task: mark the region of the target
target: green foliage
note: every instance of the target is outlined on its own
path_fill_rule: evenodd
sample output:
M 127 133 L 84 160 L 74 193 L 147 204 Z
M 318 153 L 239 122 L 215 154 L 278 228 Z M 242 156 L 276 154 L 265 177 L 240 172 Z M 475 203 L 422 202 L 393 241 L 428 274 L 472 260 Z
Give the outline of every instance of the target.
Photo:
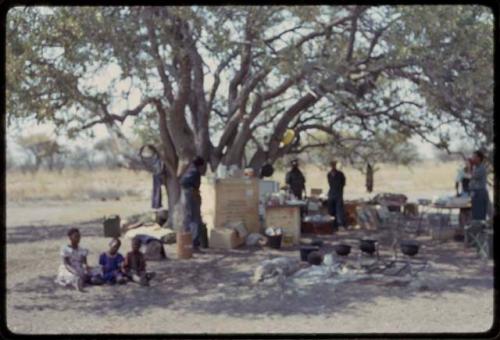
M 133 89 L 136 99 L 154 98 L 162 102 L 170 120 L 176 118 L 166 97 L 166 89 L 147 27 L 150 22 L 159 54 L 174 96 L 178 95 L 181 82 L 180 65 L 193 46 L 203 60 L 202 72 L 213 75 L 217 66 L 235 51 L 239 53 L 220 74 L 221 84 L 214 98 L 214 106 L 222 115 L 207 111 L 210 143 L 215 143 L 231 118 L 228 112 L 228 83 L 242 71 L 246 53 L 250 54 L 248 68 L 236 90 L 239 95 L 259 71 L 269 70 L 269 74 L 258 83 L 240 107 L 242 111 L 250 112 L 258 94 L 274 90 L 280 84 L 303 73 L 286 91 L 264 103 L 264 107 L 252 123 L 253 136 L 264 145 L 288 109 L 309 92 L 321 98 L 316 104 L 302 107 L 285 124 L 297 128 L 309 124 L 333 127 L 345 136 L 361 139 L 363 143 L 343 142 L 336 136 L 331 137 L 334 150 L 356 164 L 369 160 L 407 163 L 415 157 L 407 141 L 415 134 L 427 137 L 434 136 L 437 126 L 450 120 L 462 124 L 468 135 L 492 151 L 493 73 L 493 16 L 487 8 L 478 6 L 377 6 L 371 7 L 341 6 L 244 6 L 218 7 L 182 6 L 178 7 L 15 7 L 8 12 L 6 53 L 7 111 L 9 123 L 33 118 L 40 122 L 54 122 L 58 129 L 74 136 L 90 123 L 96 121 L 107 124 L 106 118 L 119 116 L 131 107 Z M 140 142 L 160 144 L 158 114 L 154 105 L 148 105 L 134 118 L 134 131 Z M 211 87 L 205 76 L 203 85 L 196 82 L 191 61 L 189 104 L 197 101 L 195 87 L 201 85 L 208 99 Z M 197 136 L 192 117 L 200 113 L 190 107 L 185 119 Z M 357 32 L 351 47 L 351 30 L 355 21 Z M 310 34 L 316 34 L 300 46 L 295 45 Z M 443 138 L 435 143 L 445 148 L 448 141 Z M 270 42 L 266 41 L 284 30 L 288 31 Z M 243 118 L 236 126 L 236 132 L 245 123 Z M 301 146 L 313 142 L 303 138 Z M 332 23 L 345 19 L 329 28 Z

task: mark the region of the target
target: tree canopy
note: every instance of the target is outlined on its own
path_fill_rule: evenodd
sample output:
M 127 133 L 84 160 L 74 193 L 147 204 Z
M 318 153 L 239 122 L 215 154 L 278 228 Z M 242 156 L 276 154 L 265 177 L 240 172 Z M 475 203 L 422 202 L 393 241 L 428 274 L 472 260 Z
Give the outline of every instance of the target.
M 27 117 L 54 122 L 60 130 L 73 135 L 98 124 L 106 124 L 120 134 L 120 124 L 132 118 L 138 133 L 158 144 L 167 168 L 167 187 L 170 197 L 175 204 L 179 193 L 178 177 L 196 153 L 206 158 L 213 170 L 220 164 L 259 167 L 265 162 L 272 163 L 284 155 L 326 145 L 306 137 L 321 131 L 329 135 L 328 144 L 363 154 L 365 162 L 378 154 L 365 151 L 385 147 L 380 142 L 386 136 L 397 136 L 394 143 L 403 143 L 415 135 L 443 148 L 448 148 L 449 134 L 442 127 L 458 123 L 478 146 L 492 151 L 493 85 L 493 15 L 486 6 L 308 6 L 62 7 L 13 8 L 7 14 L 7 110 L 9 120 Z M 294 129 L 297 138 L 287 146 L 279 142 L 287 129 Z

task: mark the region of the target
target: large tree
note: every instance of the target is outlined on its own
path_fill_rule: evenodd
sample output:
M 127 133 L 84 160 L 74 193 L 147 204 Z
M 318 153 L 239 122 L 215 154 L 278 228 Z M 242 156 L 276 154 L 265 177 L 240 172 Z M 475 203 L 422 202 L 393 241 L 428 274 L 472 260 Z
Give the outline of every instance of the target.
M 406 138 L 417 135 L 441 147 L 447 147 L 446 132 L 434 138 L 440 126 L 457 122 L 474 129 L 467 131 L 473 136 L 481 128 L 482 143 L 491 144 L 492 96 L 492 16 L 487 8 L 476 6 L 421 6 L 417 7 L 365 6 L 237 6 L 233 7 L 91 7 L 16 8 L 9 11 L 7 27 L 7 110 L 10 118 L 34 117 L 40 121 L 52 121 L 72 135 L 100 124 L 106 124 L 120 135 L 119 124 L 134 118 L 137 128 L 158 144 L 167 170 L 166 178 L 170 210 L 178 201 L 180 190 L 178 179 L 193 156 L 199 154 L 206 158 L 214 171 L 220 164 L 259 167 L 265 162 L 273 163 L 285 154 L 325 145 L 321 143 L 306 143 L 306 135 L 319 131 L 327 133 L 340 145 L 353 136 L 360 141 L 359 148 L 365 148 L 385 134 L 397 134 Z M 95 77 L 113 68 L 117 76 L 104 87 L 95 83 Z M 282 135 L 291 127 L 298 137 L 288 145 L 281 144 Z

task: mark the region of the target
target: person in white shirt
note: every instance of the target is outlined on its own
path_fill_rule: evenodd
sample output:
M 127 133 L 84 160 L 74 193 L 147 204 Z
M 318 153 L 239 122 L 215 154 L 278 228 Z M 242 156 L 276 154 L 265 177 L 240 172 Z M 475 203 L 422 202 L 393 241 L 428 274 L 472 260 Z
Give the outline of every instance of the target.
M 62 286 L 72 286 L 82 292 L 84 283 L 98 284 L 102 283 L 98 276 L 100 271 L 90 267 L 87 263 L 88 250 L 79 246 L 81 236 L 79 230 L 76 228 L 71 228 L 67 234 L 71 244 L 62 247 L 60 253 L 62 261 L 55 282 Z

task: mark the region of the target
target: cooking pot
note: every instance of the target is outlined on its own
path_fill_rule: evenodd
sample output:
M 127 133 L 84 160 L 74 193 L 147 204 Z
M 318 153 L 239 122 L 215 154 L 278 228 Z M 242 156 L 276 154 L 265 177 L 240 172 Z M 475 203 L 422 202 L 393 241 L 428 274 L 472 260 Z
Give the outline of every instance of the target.
M 341 256 L 346 256 L 350 253 L 351 247 L 350 245 L 344 244 L 337 244 L 339 245 L 335 245 L 334 248 L 337 254 Z
M 373 254 L 376 250 L 376 244 L 377 240 L 369 239 L 360 239 L 360 243 L 359 247 L 361 251 L 369 254 Z
M 413 256 L 417 254 L 419 250 L 419 244 L 414 241 L 401 241 L 400 244 L 400 248 L 403 254 L 410 256 Z
M 323 261 L 323 256 L 320 252 L 316 251 L 312 251 L 307 257 L 307 260 L 309 264 L 314 265 L 321 265 Z
M 320 247 L 308 245 L 304 245 L 300 247 L 300 255 L 301 261 L 308 261 L 308 257 L 311 252 L 318 251 Z

